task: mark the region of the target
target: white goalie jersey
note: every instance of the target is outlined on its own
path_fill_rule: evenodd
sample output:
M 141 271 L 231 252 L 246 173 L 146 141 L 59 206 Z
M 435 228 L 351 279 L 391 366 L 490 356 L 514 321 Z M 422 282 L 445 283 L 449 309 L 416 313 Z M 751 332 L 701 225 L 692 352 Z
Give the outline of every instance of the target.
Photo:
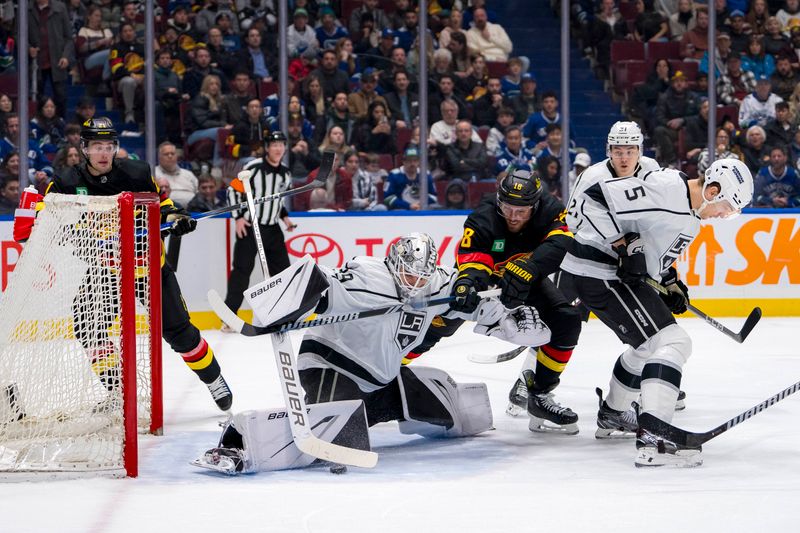
M 397 377 L 403 357 L 421 343 L 434 317 L 449 312 L 449 303 L 414 310 L 410 305 L 406 310 L 375 317 L 326 325 L 311 329 L 303 338 L 298 359 L 299 370 L 313 368 L 332 368 L 354 380 L 362 391 L 371 392 L 380 389 Z M 321 317 L 390 306 L 402 303 L 397 287 L 389 270 L 382 259 L 371 257 L 358 257 L 349 261 L 339 269 L 320 267 L 328 278 L 330 286 L 317 308 L 317 315 Z M 416 297 L 428 300 L 450 296 L 451 285 L 456 273 L 455 269 L 438 267 L 423 292 Z
M 699 233 L 700 220 L 689 204 L 688 186 L 679 171 L 664 169 L 643 176 L 602 180 L 585 189 L 575 198 L 583 223 L 576 233 L 572 249 L 566 254 L 561 266 L 562 270 L 578 275 L 608 280 L 617 279 L 616 272 L 618 256 L 610 245 L 630 232 L 639 233 L 643 241 L 648 274 L 658 280 Z

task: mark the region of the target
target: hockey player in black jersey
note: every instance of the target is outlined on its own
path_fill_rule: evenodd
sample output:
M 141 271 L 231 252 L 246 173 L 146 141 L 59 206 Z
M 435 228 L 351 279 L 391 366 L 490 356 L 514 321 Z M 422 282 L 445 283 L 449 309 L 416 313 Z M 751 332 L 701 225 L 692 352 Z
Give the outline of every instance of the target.
M 110 119 L 99 117 L 85 121 L 81 131 L 81 150 L 85 159 L 81 164 L 67 169 L 55 176 L 47 189 L 47 193 L 79 194 L 101 196 L 110 196 L 125 192 L 154 192 L 160 195 L 162 222 L 172 222 L 170 232 L 174 235 L 183 235 L 194 230 L 197 222 L 183 210 L 177 208 L 169 198 L 161 194 L 147 163 L 129 159 L 116 159 L 119 146 L 117 134 Z M 207 387 L 219 408 L 225 412 L 231 408 L 233 397 L 211 348 L 190 320 L 175 274 L 162 257 L 161 270 L 163 337 Z M 97 304 L 91 287 L 84 282 L 73 304 L 74 326 L 76 336 L 92 360 L 92 367 L 108 389 L 113 390 L 118 384 L 119 361 L 116 349 L 110 341 L 103 344 L 89 343 L 86 338 L 86 331 L 105 331 L 117 317 L 105 315 L 98 318 L 105 323 L 88 325 L 85 320 L 97 315 L 86 312 Z
M 564 206 L 552 195 L 543 195 L 542 185 L 537 175 L 528 169 L 511 166 L 499 184 L 497 196 L 487 198 L 467 217 L 457 256 L 459 275 L 452 291 L 457 301 L 452 305 L 457 311 L 470 312 L 475 309 L 479 301 L 477 293 L 492 285 L 499 285 L 502 289 L 501 301 L 508 309 L 524 305 L 533 306 L 552 333 L 550 342 L 542 346 L 532 346 L 521 375 L 511 392 L 512 397 L 519 386 L 527 389 L 527 411 L 531 417 L 530 430 L 535 431 L 557 431 L 572 434 L 577 433 L 577 414 L 553 401 L 551 393 L 557 386 L 579 336 L 581 325 L 579 312 L 569 303 L 547 277 L 557 269 L 573 236 L 566 227 Z

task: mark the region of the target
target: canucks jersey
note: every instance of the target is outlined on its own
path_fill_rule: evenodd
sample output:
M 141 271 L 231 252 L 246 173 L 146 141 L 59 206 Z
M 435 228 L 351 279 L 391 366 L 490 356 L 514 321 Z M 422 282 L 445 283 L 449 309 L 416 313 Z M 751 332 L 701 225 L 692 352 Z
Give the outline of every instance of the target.
M 622 178 L 627 177 L 618 175 L 612 165 L 609 157 L 603 161 L 597 163 L 584 170 L 578 178 L 572 189 L 569 200 L 567 203 L 568 208 L 567 213 L 567 224 L 571 231 L 578 231 L 582 223 L 579 206 L 577 204 L 577 198 L 589 187 L 600 181 L 615 178 Z M 642 177 L 649 172 L 661 169 L 658 162 L 654 159 L 642 155 L 632 175 L 636 177 Z
M 349 377 L 365 392 L 372 392 L 385 386 L 397 377 L 404 357 L 423 341 L 426 333 L 436 315 L 447 314 L 449 303 L 418 309 L 409 309 L 380 316 L 326 325 L 310 329 L 303 338 L 299 351 L 298 366 L 300 370 L 312 368 L 331 368 Z M 321 268 L 331 284 L 315 312 L 321 317 L 390 306 L 403 303 L 391 273 L 383 259 L 371 257 L 357 257 L 347 262 L 339 269 Z M 448 297 L 455 274 L 452 268 L 438 268 L 421 296 L 427 299 Z
M 576 233 L 572 248 L 566 255 L 561 265 L 562 270 L 578 275 L 608 280 L 617 279 L 616 272 L 619 257 L 610 245 L 630 232 L 638 232 L 643 240 L 648 274 L 658 280 L 698 234 L 700 227 L 700 219 L 690 206 L 688 186 L 681 173 L 670 169 L 663 169 L 638 177 L 614 178 L 600 181 L 585 189 L 575 198 L 583 223 Z

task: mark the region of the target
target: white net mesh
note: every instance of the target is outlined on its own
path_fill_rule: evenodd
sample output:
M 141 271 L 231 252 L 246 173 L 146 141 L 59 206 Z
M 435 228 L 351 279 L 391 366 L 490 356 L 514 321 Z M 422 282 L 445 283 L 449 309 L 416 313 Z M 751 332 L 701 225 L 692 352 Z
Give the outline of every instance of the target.
M 124 474 L 124 448 L 122 381 L 121 350 L 120 299 L 120 213 L 117 197 L 50 195 L 45 199 L 46 208 L 39 213 L 34 230 L 21 255 L 0 302 L 0 472 L 80 472 L 103 471 Z M 139 428 L 147 429 L 150 422 L 150 375 L 148 242 L 144 210 L 135 213 L 136 282 L 137 408 L 129 406 L 126 412 L 138 415 Z

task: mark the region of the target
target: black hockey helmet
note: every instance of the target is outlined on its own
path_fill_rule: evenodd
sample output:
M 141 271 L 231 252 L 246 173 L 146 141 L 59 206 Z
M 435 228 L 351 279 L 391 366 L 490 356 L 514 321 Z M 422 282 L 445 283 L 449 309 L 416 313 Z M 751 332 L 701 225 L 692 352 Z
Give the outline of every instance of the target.
M 85 142 L 94 141 L 118 141 L 118 135 L 111 120 L 106 117 L 98 117 L 88 119 L 82 124 L 81 131 L 81 140 Z
M 288 140 L 285 134 L 279 130 L 275 130 L 277 131 L 272 131 L 268 133 L 264 136 L 264 142 L 266 147 L 275 142 L 279 142 L 288 143 Z
M 543 192 L 541 181 L 537 173 L 531 170 L 527 165 L 523 166 L 518 166 L 512 165 L 507 169 L 505 177 L 500 182 L 498 187 L 497 198 L 498 204 L 503 203 L 515 206 L 529 206 L 534 207 L 538 204 Z

